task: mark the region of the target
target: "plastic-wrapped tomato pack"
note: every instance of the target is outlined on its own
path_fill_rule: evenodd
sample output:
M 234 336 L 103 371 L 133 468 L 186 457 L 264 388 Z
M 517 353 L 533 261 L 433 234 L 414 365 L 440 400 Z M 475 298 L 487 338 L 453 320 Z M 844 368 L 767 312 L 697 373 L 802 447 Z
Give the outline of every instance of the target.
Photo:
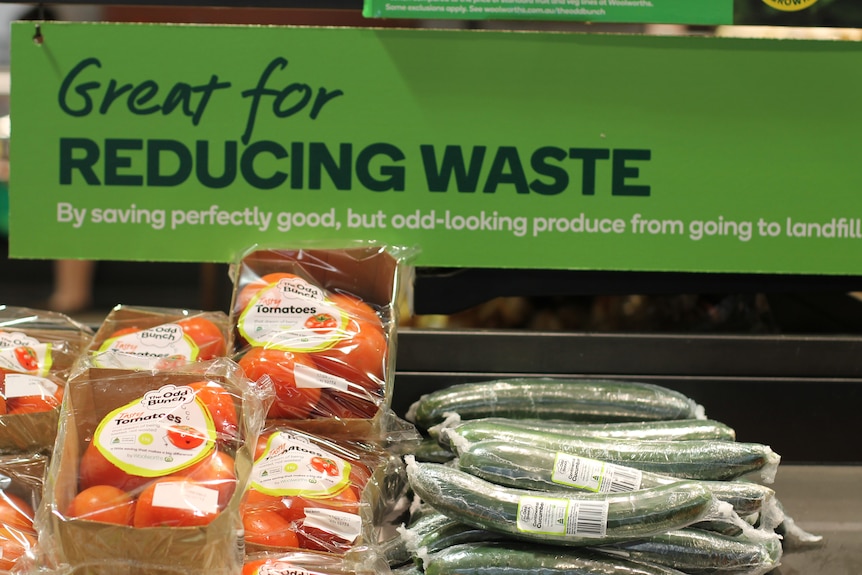
M 166 369 L 192 361 L 206 361 L 231 355 L 229 340 L 230 332 L 228 316 L 224 312 L 118 305 L 109 312 L 96 334 L 89 349 L 92 364 L 98 367 L 124 369 Z
M 373 554 L 388 512 L 406 492 L 407 486 L 402 460 L 371 443 L 327 438 L 303 431 L 295 427 L 267 426 L 259 436 L 248 493 L 241 509 L 247 551 L 300 549 L 339 555 Z
M 57 428 L 57 420 L 67 378 L 76 362 L 93 338 L 92 329 L 62 314 L 19 307 L 0 306 L 0 453 L 20 453 L 49 452 L 53 446 Z
M 0 456 L 0 572 L 8 572 L 29 566 L 35 556 L 38 536 L 34 523 L 36 510 L 40 504 L 48 458 L 43 453 L 29 455 L 10 455 Z
M 247 556 L 241 575 L 287 575 L 291 574 L 314 575 L 385 575 L 392 572 L 387 563 L 368 555 L 353 558 L 302 551 L 284 551 L 280 552 L 258 552 Z
M 370 420 L 387 410 L 390 404 L 396 340 L 395 336 L 399 304 L 408 300 L 410 266 L 406 262 L 410 255 L 408 250 L 370 244 L 337 249 L 257 249 L 246 252 L 232 268 L 234 287 L 231 316 L 239 363 L 250 379 L 256 380 L 266 376 L 273 382 L 276 396 L 268 414 L 269 419 L 305 420 L 309 419 Z
M 50 542 L 50 547 L 42 546 L 41 561 L 55 568 L 73 570 L 86 566 L 86 573 L 179 573 L 236 574 L 242 565 L 239 507 L 246 488 L 258 435 L 272 391 L 252 383 L 232 360 L 225 358 L 174 365 L 170 370 L 111 370 L 94 365 L 97 355 L 82 363 L 67 385 L 67 396 L 60 413 L 60 429 L 39 513 L 40 541 Z

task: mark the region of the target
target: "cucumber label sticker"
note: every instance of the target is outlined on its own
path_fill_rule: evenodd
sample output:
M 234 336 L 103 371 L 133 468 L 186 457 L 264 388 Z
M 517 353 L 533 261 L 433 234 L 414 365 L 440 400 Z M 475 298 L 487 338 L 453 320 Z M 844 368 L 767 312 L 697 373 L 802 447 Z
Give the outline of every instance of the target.
M 553 482 L 587 491 L 604 493 L 617 492 L 628 492 L 640 489 L 643 474 L 640 470 L 628 468 L 592 459 L 576 456 L 557 451 L 554 467 L 551 478 Z
M 606 535 L 608 508 L 608 501 L 583 501 L 560 498 L 533 496 L 523 496 L 519 499 L 517 527 L 520 532 L 560 536 L 601 537 Z
M 145 477 L 158 477 L 178 471 L 204 459 L 215 447 L 216 433 L 212 416 L 190 387 L 169 384 L 146 393 L 143 397 L 113 411 L 104 417 L 97 428 L 93 440 L 94 444 L 104 457 L 127 473 Z
M 129 369 L 164 369 L 173 365 L 193 361 L 199 356 L 199 348 L 189 336 L 185 334 L 181 326 L 173 323 L 169 323 L 107 339 L 94 355 L 94 363 L 99 367 Z
M 9 371 L 36 374 L 45 374 L 50 370 L 52 363 L 52 344 L 43 343 L 32 337 L 20 332 L 12 332 L 0 331 L 0 368 Z
M 287 351 L 310 352 L 328 349 L 339 341 L 348 319 L 346 315 L 325 299 L 324 291 L 300 278 L 281 278 L 280 280 L 259 291 L 239 317 L 238 328 L 243 337 L 253 345 L 262 345 Z
M 803 10 L 814 5 L 819 0 L 763 0 L 764 3 L 778 10 L 791 12 Z
M 307 438 L 287 432 L 275 432 L 269 438 L 264 452 L 255 460 L 252 473 L 252 486 L 256 490 L 269 495 L 287 496 L 328 497 L 338 493 L 349 484 L 351 464 L 343 459 L 319 447 Z

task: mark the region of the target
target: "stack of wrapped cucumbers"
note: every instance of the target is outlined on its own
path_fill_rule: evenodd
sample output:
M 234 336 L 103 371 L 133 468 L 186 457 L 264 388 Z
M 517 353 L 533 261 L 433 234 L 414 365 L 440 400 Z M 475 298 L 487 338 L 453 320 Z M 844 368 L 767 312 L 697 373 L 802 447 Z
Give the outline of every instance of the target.
M 661 386 L 639 382 L 545 378 L 522 378 L 459 384 L 421 396 L 405 415 L 427 438 L 405 460 L 413 500 L 395 536 L 385 544 L 386 558 L 395 573 L 424 573 L 428 575 L 680 575 L 760 575 L 774 570 L 792 546 L 817 544 L 819 538 L 800 529 L 786 513 L 771 487 L 781 457 L 765 444 L 736 442 L 733 428 L 706 417 L 705 408 L 683 394 Z

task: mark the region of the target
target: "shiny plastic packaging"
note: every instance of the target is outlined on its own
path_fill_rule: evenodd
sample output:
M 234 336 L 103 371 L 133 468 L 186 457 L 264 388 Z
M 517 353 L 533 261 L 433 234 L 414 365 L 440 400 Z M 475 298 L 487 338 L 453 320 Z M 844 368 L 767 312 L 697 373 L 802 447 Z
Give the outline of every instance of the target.
M 241 575 L 386 575 L 392 572 L 386 563 L 369 554 L 352 557 L 347 557 L 303 551 L 285 551 L 281 552 L 260 552 L 248 555 Z
M 87 370 L 82 365 L 69 381 L 67 395 L 60 414 L 60 428 L 37 521 L 41 551 L 38 564 L 59 572 L 85 572 L 89 574 L 196 574 L 233 575 L 240 570 L 243 558 L 239 507 L 248 485 L 254 449 L 273 390 L 249 381 L 231 359 L 223 358 L 174 365 L 171 370 L 112 370 L 91 365 Z
M 244 253 L 231 269 L 234 286 L 231 318 L 237 350 L 237 361 L 252 381 L 268 376 L 277 392 L 267 418 L 289 420 L 336 420 L 340 422 L 372 422 L 386 412 L 390 404 L 396 342 L 396 329 L 400 306 L 409 305 L 412 271 L 408 263 L 412 250 L 368 243 L 358 243 L 336 248 L 326 248 L 315 245 L 288 249 L 255 248 Z
M 119 369 L 168 369 L 172 366 L 194 361 L 206 361 L 231 355 L 228 316 L 223 312 L 151 307 L 117 305 L 108 314 L 96 334 L 89 348 L 90 357 L 88 363 L 96 367 Z
M 90 343 L 94 334 L 91 329 L 62 314 L 19 307 L 0 306 L 0 453 L 16 454 L 47 453 L 52 449 L 56 435 L 59 411 L 67 379 L 75 363 Z
M 299 549 L 344 556 L 375 555 L 389 513 L 407 491 L 406 473 L 401 459 L 375 444 L 362 441 L 330 438 L 303 431 L 297 427 L 279 425 L 266 427 L 259 437 L 248 494 L 241 510 L 247 552 Z
M 36 527 L 34 526 L 35 512 L 40 502 L 48 459 L 46 455 L 40 454 L 30 455 L 10 455 L 0 456 L 0 573 L 7 573 L 24 569 L 32 562 L 38 544 Z

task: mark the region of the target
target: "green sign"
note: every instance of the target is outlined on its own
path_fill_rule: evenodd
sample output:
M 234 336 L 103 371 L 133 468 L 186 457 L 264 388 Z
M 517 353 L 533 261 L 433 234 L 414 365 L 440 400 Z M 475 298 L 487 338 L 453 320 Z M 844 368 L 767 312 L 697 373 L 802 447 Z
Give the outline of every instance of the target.
M 862 43 L 420 30 L 49 23 L 42 26 L 44 42 L 34 43 L 32 22 L 12 26 L 11 257 L 227 262 L 249 247 L 312 240 L 369 240 L 419 247 L 418 266 L 623 270 L 862 274 L 862 174 L 857 167 L 862 79 L 848 72 L 862 64 Z
M 565 0 L 364 0 L 363 13 L 366 18 L 416 18 L 482 20 L 539 20 L 605 23 L 654 23 L 715 26 L 722 25 L 753 25 L 853 27 L 862 26 L 862 3 L 856 0 Z
M 733 22 L 733 0 L 627 0 L 365 0 L 362 14 L 366 17 L 496 20 L 545 20 L 620 23 L 679 23 L 711 25 Z

